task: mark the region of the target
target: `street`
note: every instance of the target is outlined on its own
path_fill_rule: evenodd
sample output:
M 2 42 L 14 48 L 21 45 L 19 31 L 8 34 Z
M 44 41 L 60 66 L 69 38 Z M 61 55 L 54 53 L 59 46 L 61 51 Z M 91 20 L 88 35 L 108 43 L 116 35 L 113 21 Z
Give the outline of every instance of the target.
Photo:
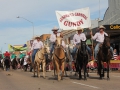
M 73 75 L 75 74 L 73 73 L 71 74 L 74 74 L 70 77 L 64 77 L 63 80 L 62 80 L 58 82 L 56 78 L 52 76 L 53 72 L 46 72 L 46 79 L 43 79 L 42 74 L 41 72 L 41 78 L 33 77 L 33 73 L 29 72 L 25 72 L 19 69 L 17 70 L 6 71 L 0 70 L 0 90 L 98 90 L 96 89 L 101 90 L 120 90 L 120 84 L 119 86 L 120 77 L 120 73 L 118 72 L 111 72 L 110 75 L 110 80 L 107 81 L 106 76 L 103 80 L 99 80 L 98 77 L 99 76 L 95 73 L 90 73 L 90 76 L 86 81 L 82 80 L 78 80 L 78 77 Z M 69 72 L 68 73 L 69 75 Z

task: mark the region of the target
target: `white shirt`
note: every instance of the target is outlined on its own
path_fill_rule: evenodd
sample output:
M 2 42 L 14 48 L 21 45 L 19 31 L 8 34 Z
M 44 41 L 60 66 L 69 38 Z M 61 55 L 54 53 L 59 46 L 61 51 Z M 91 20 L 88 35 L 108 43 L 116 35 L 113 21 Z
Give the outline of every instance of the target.
M 93 37 L 92 35 L 92 39 L 97 41 L 98 42 L 103 43 L 104 41 L 104 35 L 108 36 L 108 34 L 104 32 L 102 35 L 99 31 L 98 33 L 96 33 Z
M 75 34 L 73 38 L 73 42 L 75 46 L 77 44 L 82 42 L 81 41 L 81 40 L 84 41 L 86 40 L 86 37 L 84 33 L 80 33 L 82 34 Z
M 29 57 L 27 54 L 24 59 L 24 61 L 23 65 L 27 65 L 27 61 Z
M 55 34 L 51 34 L 50 39 L 51 42 L 55 42 L 56 40 L 56 35 Z M 57 36 L 60 36 L 60 33 L 57 33 Z
M 66 47 L 66 45 L 64 41 L 62 39 L 62 45 L 65 49 Z
M 37 40 L 34 40 L 32 45 L 31 50 L 37 49 L 41 49 L 43 46 L 43 42 L 41 41 L 38 42 Z

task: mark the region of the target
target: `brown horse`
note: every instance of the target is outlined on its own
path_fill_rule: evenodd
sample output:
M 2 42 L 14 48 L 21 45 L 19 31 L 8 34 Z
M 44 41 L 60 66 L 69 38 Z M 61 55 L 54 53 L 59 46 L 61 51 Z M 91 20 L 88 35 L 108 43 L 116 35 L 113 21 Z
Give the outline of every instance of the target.
M 98 61 L 97 59 L 98 67 L 98 74 L 100 75 L 100 79 L 102 79 L 103 76 L 104 78 L 104 62 L 108 63 L 107 64 L 107 79 L 109 79 L 109 69 L 110 61 L 112 57 L 112 52 L 110 50 L 110 40 L 109 36 L 103 36 L 105 37 L 104 40 L 103 44 L 100 46 L 100 49 L 97 56 L 98 56 Z
M 64 49 L 61 44 L 62 44 L 62 38 L 61 37 L 57 37 L 55 44 L 56 43 L 54 50 L 53 59 L 54 66 L 56 70 L 58 77 L 58 81 L 61 80 L 64 74 L 64 70 L 65 58 L 65 54 Z M 60 68 L 62 73 L 61 75 L 60 77 L 59 71 L 60 73 Z
M 43 49 L 38 50 L 38 51 L 35 56 L 34 67 L 34 77 L 35 75 L 35 71 L 37 66 L 37 76 L 40 77 L 40 64 L 42 63 L 43 74 L 43 78 L 45 78 L 45 72 L 46 62 L 45 53 L 47 53 L 48 52 L 46 47 L 41 48 Z

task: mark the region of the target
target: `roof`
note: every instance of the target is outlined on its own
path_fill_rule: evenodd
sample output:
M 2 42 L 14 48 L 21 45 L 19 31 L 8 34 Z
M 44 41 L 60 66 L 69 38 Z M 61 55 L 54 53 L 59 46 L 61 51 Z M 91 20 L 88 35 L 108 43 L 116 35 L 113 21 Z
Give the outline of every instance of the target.
M 42 41 L 45 41 L 48 37 L 49 39 L 51 34 L 43 34 L 40 36 Z

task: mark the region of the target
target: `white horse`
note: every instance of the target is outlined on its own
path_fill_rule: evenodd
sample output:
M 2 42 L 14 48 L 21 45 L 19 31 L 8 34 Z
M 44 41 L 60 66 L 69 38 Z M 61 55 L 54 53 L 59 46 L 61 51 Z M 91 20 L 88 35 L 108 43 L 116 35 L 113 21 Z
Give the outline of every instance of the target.
M 40 79 L 40 64 L 42 63 L 43 74 L 43 78 L 45 78 L 45 72 L 46 62 L 45 53 L 47 53 L 48 52 L 46 47 L 41 48 L 43 49 L 38 50 L 38 51 L 35 56 L 34 67 L 34 77 L 35 75 L 35 70 L 37 67 L 37 75 Z
M 4 59 L 1 59 L 1 62 L 3 70 L 5 71 L 5 64 Z

